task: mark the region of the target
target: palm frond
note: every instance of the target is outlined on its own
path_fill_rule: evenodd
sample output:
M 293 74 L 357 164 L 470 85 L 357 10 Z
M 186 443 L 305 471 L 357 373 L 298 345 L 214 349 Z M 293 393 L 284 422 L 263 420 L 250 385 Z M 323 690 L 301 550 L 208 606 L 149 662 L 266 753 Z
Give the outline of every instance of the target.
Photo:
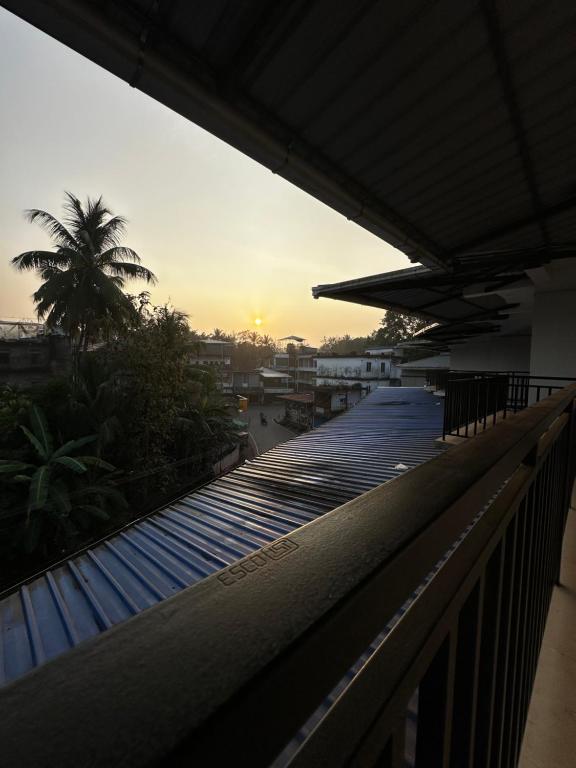
M 64 270 L 59 267 L 51 266 L 47 266 L 39 271 L 39 276 L 43 279 L 41 280 L 47 281 L 56 276 L 60 274 L 63 274 L 65 270 Z
M 157 277 L 148 269 L 139 264 L 127 262 L 114 262 L 106 265 L 106 269 L 115 275 L 119 275 L 133 279 L 141 279 L 151 284 L 157 284 Z
M 73 230 L 78 231 L 84 228 L 86 220 L 84 211 L 80 200 L 76 196 L 69 192 L 65 192 L 65 202 L 63 206 L 66 214 L 65 221 Z
M 29 251 L 12 258 L 11 262 L 14 267 L 22 271 L 29 270 L 42 270 L 47 268 L 60 267 L 68 266 L 63 261 L 58 252 L 44 251 Z
M 121 216 L 113 216 L 101 226 L 101 240 L 103 248 L 106 248 L 119 246 L 120 241 L 126 230 L 127 220 Z
M 123 246 L 114 246 L 107 249 L 99 255 L 99 262 L 104 266 L 117 261 L 117 259 L 123 259 L 138 264 L 141 262 L 140 256 L 131 248 Z
M 37 209 L 30 209 L 25 212 L 25 216 L 30 223 L 38 223 L 50 236 L 56 244 L 73 249 L 78 249 L 78 242 L 65 226 L 52 215 L 45 211 Z

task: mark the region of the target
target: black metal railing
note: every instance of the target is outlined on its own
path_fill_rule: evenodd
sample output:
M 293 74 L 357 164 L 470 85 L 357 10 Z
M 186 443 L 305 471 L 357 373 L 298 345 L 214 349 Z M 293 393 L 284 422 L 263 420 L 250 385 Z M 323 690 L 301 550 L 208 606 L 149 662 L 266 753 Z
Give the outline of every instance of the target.
M 515 413 L 563 388 L 576 379 L 567 377 L 533 376 L 523 372 L 494 372 L 452 371 L 444 375 L 443 388 L 445 393 L 444 408 L 443 439 L 448 436 L 467 437 L 473 436 L 506 417 L 511 413 Z
M 449 374 L 449 370 L 439 370 L 437 371 L 430 371 L 427 375 L 426 383 L 428 387 L 431 387 L 435 391 L 444 391 L 445 389 Z
M 563 533 L 574 474 L 576 384 L 505 420 L 492 429 L 348 503 L 42 667 L 1 691 L 0 741 L 6 765 L 90 766 L 268 765 L 385 767 L 516 766 L 552 589 L 559 576 Z

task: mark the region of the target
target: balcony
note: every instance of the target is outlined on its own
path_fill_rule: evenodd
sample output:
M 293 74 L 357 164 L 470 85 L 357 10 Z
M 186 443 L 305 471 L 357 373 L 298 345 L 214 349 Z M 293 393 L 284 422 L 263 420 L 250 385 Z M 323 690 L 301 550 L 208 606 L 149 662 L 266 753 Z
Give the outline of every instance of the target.
M 5 760 L 12 765 L 81 765 L 88 750 L 94 765 L 196 764 L 414 766 L 473 765 L 516 765 L 550 601 L 559 572 L 561 546 L 573 477 L 576 385 L 571 385 L 448 451 L 432 445 L 441 423 L 441 402 L 421 390 L 380 390 L 326 428 L 324 443 L 332 453 L 328 462 L 315 452 L 319 431 L 303 436 L 302 451 L 285 444 L 248 474 L 241 469 L 234 484 L 254 509 L 255 483 L 278 485 L 270 499 L 287 499 L 288 482 L 300 489 L 289 504 L 341 499 L 334 509 L 273 537 L 259 549 L 252 546 L 188 588 L 30 672 L 0 692 L 5 714 L 1 728 Z M 27 587 L 30 640 L 36 656 L 57 640 L 41 636 L 38 585 Z M 354 423 L 364 445 L 362 456 L 351 449 L 350 429 Z M 411 415 L 399 429 L 399 402 L 404 398 Z M 115 600 L 133 600 L 115 576 Z M 56 595 L 67 584 L 61 575 L 46 586 Z M 401 463 L 425 446 L 424 463 Z M 228 546 L 240 540 L 228 516 Z M 394 480 L 375 487 L 362 478 L 384 477 Z M 81 589 L 96 599 L 89 580 Z M 206 523 L 194 516 L 198 536 Z M 180 545 L 173 551 L 183 563 L 184 551 Z M 378 425 L 381 418 L 389 420 L 389 432 Z M 330 467 L 330 483 L 318 479 Z M 54 611 L 68 611 L 55 599 Z M 357 497 L 359 483 L 368 491 Z M 352 491 L 351 472 L 358 478 Z

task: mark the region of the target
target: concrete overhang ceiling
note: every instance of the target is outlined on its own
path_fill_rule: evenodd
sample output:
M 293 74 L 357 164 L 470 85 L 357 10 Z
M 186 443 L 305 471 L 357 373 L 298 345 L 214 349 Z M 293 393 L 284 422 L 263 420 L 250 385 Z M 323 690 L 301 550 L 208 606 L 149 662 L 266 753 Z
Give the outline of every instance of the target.
M 237 148 L 406 253 L 413 261 L 448 270 L 465 254 L 515 248 L 546 248 L 576 240 L 576 156 L 572 148 L 576 127 L 576 57 L 574 53 L 576 6 L 567 0 L 526 1 L 409 0 L 401 3 L 378 0 L 335 3 L 331 0 L 262 0 L 191 2 L 184 0 L 1 0 L 8 9 Z
M 557 247 L 511 250 L 471 255 L 459 259 L 450 270 L 431 269 L 423 266 L 356 279 L 334 284 L 317 286 L 312 290 L 315 298 L 332 298 L 411 314 L 431 320 L 431 327 L 419 334 L 419 342 L 440 341 L 444 344 L 487 334 L 524 334 L 529 332 L 535 287 L 539 290 L 558 290 L 570 283 L 569 276 L 576 281 L 576 260 L 574 247 Z

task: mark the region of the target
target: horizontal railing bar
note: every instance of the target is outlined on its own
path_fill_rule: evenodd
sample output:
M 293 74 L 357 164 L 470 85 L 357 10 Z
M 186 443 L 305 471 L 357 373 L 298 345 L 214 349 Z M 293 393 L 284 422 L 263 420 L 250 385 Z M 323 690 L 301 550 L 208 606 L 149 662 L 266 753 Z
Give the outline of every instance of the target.
M 566 412 L 557 418 L 543 435 L 539 439 L 537 445 L 537 458 L 543 457 L 550 449 L 552 445 L 558 438 L 558 437 L 568 422 L 570 417 Z
M 509 371 L 479 371 L 452 370 L 446 371 L 446 375 L 451 377 L 462 374 L 468 377 L 481 376 L 510 376 L 523 381 L 533 379 L 542 379 L 562 381 L 566 381 L 570 382 L 576 380 L 576 376 L 569 376 L 565 377 L 541 375 L 535 375 L 527 372 Z
M 6 764 L 77 766 L 90 753 L 92 766 L 147 765 L 159 760 L 249 761 L 252 766 L 266 765 L 369 644 L 476 514 L 517 468 L 552 422 L 570 406 L 576 394 L 575 384 L 512 417 L 472 440 L 447 452 L 314 521 L 272 545 L 39 668 L 0 692 L 4 715 L 0 724 L 0 737 Z M 266 722 L 255 741 L 252 725 Z

